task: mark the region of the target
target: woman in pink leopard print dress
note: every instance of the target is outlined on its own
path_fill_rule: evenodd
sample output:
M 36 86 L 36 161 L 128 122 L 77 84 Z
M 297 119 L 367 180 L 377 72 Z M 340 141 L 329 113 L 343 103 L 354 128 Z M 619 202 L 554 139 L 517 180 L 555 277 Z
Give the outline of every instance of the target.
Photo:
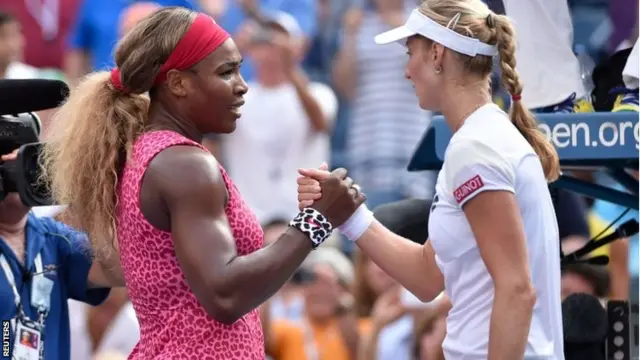
M 263 235 L 258 223 L 221 165 L 200 144 L 205 133 L 231 133 L 236 127 L 247 86 L 239 73 L 241 57 L 232 39 L 208 16 L 180 8 L 166 8 L 141 21 L 118 45 L 115 56 L 117 68 L 108 73 L 95 73 L 86 78 L 73 92 L 59 112 L 45 150 L 45 163 L 56 199 L 69 205 L 90 237 L 100 261 L 110 262 L 112 253 L 119 254 L 119 266 L 111 275 L 123 277 L 141 327 L 141 338 L 129 359 L 187 359 L 234 360 L 264 359 L 264 342 L 257 307 L 276 292 L 294 272 L 310 251 L 326 239 L 334 226 L 342 224 L 364 200 L 342 168 L 338 169 L 322 186 L 323 198 L 311 207 L 302 210 L 285 233 L 272 245 L 263 248 Z

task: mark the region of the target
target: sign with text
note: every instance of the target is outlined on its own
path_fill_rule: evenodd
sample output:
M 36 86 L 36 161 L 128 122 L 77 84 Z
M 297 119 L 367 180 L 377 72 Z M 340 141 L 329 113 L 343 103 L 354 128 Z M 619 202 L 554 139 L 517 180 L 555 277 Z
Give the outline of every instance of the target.
M 536 114 L 540 129 L 556 148 L 563 166 L 624 166 L 637 167 L 638 161 L 640 131 L 637 112 L 602 113 L 566 114 Z M 439 116 L 433 119 L 431 127 L 427 130 L 417 147 L 408 167 L 409 171 L 434 170 L 441 168 L 445 152 L 452 134 L 443 117 Z

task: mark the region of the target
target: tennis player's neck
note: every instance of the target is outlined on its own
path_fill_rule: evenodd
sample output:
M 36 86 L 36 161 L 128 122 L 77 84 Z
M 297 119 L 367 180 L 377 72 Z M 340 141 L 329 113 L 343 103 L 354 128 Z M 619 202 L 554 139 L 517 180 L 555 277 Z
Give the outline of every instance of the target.
M 470 116 L 481 107 L 492 102 L 488 96 L 478 96 L 481 94 L 468 94 L 462 93 L 453 100 L 455 101 L 448 101 L 448 104 L 443 104 L 442 108 L 442 112 L 445 118 L 447 124 L 454 134 L 461 127 L 469 116 Z
M 159 103 L 152 103 L 149 113 L 149 122 L 146 131 L 153 131 L 166 130 L 175 132 L 187 138 L 199 143 L 202 143 L 203 135 L 188 120 L 174 114 Z

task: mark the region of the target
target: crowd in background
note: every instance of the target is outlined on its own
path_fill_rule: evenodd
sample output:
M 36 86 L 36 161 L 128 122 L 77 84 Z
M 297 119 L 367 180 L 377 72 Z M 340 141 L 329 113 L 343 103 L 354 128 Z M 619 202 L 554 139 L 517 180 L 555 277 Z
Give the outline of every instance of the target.
M 374 45 L 373 36 L 403 23 L 419 0 L 157 0 L 153 3 L 129 0 L 0 0 L 0 78 L 59 78 L 74 86 L 86 73 L 112 68 L 114 44 L 145 16 L 161 6 L 184 6 L 208 13 L 232 35 L 244 57 L 242 73 L 250 88 L 234 134 L 209 137 L 204 141 L 229 172 L 243 196 L 263 224 L 266 245 L 278 238 L 297 211 L 296 185 L 297 169 L 328 163 L 332 167 L 344 166 L 366 192 L 370 208 L 408 198 L 430 199 L 434 195 L 435 172 L 407 173 L 406 166 L 433 114 L 419 109 L 414 90 L 404 76 L 407 53 L 401 46 L 383 47 Z M 376 265 L 336 236 L 330 243 L 313 252 L 287 285 L 262 308 L 267 353 L 273 360 L 363 360 L 440 359 L 448 302 L 443 296 L 426 305 L 419 302 Z M 569 0 L 568 5 L 572 21 L 557 27 L 546 27 L 544 14 L 516 24 L 523 35 L 534 30 L 536 37 L 521 37 L 519 46 L 546 57 L 547 37 L 564 39 L 576 53 L 567 66 L 561 57 L 556 67 L 523 74 L 525 103 L 540 112 L 589 111 L 589 82 L 582 76 L 590 58 L 597 65 L 618 51 L 632 47 L 638 38 L 638 0 Z M 125 358 L 138 340 L 137 321 L 125 289 L 113 289 L 105 304 L 95 307 L 71 301 L 72 360 Z M 582 264 L 563 272 L 563 296 L 582 291 L 601 298 L 637 299 L 638 255 L 637 236 L 598 250 L 612 258 L 607 268 Z M 569 253 L 606 228 L 625 209 L 615 204 L 585 199 L 565 192 L 558 194 L 557 212 L 563 250 Z M 637 90 L 620 94 L 612 109 L 637 110 Z M 559 79 L 552 89 L 568 89 L 562 98 L 535 100 L 554 93 L 543 85 L 545 76 Z M 494 101 L 507 110 L 510 100 L 495 81 Z M 541 11 L 556 14 L 566 11 L 566 0 L 550 0 L 554 5 Z M 505 0 L 507 15 L 528 11 Z M 44 139 L 51 112 L 43 112 Z M 256 11 L 269 27 L 252 20 Z M 591 174 L 580 174 L 595 181 L 607 181 Z M 497 10 L 503 1 L 487 1 Z M 637 211 L 630 211 L 625 218 L 638 218 Z M 578 69 L 563 70 L 578 62 Z

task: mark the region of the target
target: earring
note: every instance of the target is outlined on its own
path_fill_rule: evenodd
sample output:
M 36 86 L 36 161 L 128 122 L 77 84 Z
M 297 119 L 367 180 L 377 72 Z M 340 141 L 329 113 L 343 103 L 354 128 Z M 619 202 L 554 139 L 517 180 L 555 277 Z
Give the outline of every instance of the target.
M 436 74 L 440 74 L 442 72 L 442 68 L 440 67 L 436 68 L 434 70 Z

